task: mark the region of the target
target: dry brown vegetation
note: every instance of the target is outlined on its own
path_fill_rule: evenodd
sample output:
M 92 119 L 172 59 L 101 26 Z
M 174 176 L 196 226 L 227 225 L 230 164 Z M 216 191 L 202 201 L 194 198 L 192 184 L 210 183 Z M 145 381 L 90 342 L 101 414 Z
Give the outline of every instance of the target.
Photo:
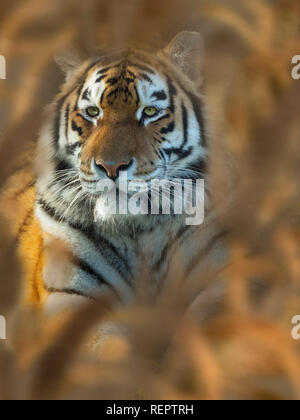
M 0 185 L 4 183 L 12 167 L 12 158 L 37 137 L 44 106 L 53 98 L 63 77 L 54 62 L 53 56 L 71 46 L 77 47 L 83 56 L 91 54 L 95 47 L 128 41 L 164 44 L 178 31 L 184 29 L 200 30 L 205 40 L 206 54 L 204 65 L 205 88 L 211 132 L 212 156 L 210 171 L 216 207 L 223 202 L 230 187 L 227 181 L 231 172 L 238 174 L 239 182 L 234 184 L 235 202 L 220 215 L 219 223 L 230 232 L 228 243 L 231 253 L 230 260 L 221 272 L 209 273 L 209 282 L 223 285 L 221 295 L 209 290 L 201 297 L 193 296 L 187 283 L 181 293 L 189 299 L 178 299 L 178 290 L 169 290 L 154 304 L 141 303 L 133 308 L 112 313 L 110 296 L 63 318 L 44 321 L 36 312 L 19 308 L 19 274 L 14 244 L 7 231 L 5 223 L 0 225 L 1 251 L 0 312 L 9 319 L 9 341 L 0 343 L 0 399 L 112 399 L 240 399 L 298 399 L 300 395 L 300 343 L 291 339 L 291 318 L 300 312 L 300 223 L 299 206 L 300 152 L 300 83 L 291 79 L 291 57 L 300 53 L 300 3 L 293 0 L 201 0 L 109 0 L 26 0 L 0 0 L 0 53 L 7 58 L 9 80 L 1 81 L 0 104 L 1 145 L 0 152 Z M 115 336 L 106 341 L 99 356 L 85 349 L 86 336 L 98 323 L 115 317 L 128 326 L 127 337 Z M 192 296 L 194 312 L 185 313 Z M 208 274 L 198 269 L 197 276 L 202 281 Z

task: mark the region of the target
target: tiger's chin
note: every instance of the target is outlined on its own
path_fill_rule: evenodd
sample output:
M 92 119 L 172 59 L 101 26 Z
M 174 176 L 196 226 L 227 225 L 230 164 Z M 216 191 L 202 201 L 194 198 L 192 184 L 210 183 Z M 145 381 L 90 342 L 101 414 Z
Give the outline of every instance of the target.
M 96 201 L 94 212 L 94 218 L 95 222 L 113 221 L 118 215 L 120 218 L 120 214 L 116 214 L 116 209 L 113 203 L 107 198 L 107 194 L 102 194 L 104 195 L 99 195 Z M 127 216 L 122 216 L 125 217 Z
M 136 215 L 134 216 L 128 212 L 128 195 L 119 191 L 116 196 L 115 191 L 109 191 L 105 193 L 99 194 L 96 200 L 94 211 L 94 219 L 96 223 L 99 222 L 124 223 L 130 219 L 139 217 Z
M 146 216 L 138 215 L 134 216 L 130 214 L 124 214 L 116 213 L 113 205 L 109 205 L 106 201 L 104 197 L 99 197 L 96 202 L 94 210 L 94 223 L 104 232 L 112 236 L 117 235 L 127 234 L 131 232 L 134 232 L 137 227 L 141 226 L 145 226 L 150 223 L 151 216 Z

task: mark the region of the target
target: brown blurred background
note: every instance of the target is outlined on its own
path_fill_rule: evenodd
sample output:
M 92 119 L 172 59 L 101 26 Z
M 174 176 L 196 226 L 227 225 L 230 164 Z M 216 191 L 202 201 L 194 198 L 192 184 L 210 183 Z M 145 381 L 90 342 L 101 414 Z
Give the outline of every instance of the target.
M 18 306 L 19 277 L 14 245 L 3 221 L 0 229 L 1 243 L 0 313 L 13 320 L 10 332 L 14 337 L 14 344 L 0 342 L 0 398 L 139 398 L 185 398 L 206 399 L 219 398 L 298 399 L 300 395 L 300 342 L 291 339 L 292 317 L 300 313 L 300 215 L 299 211 L 300 139 L 300 82 L 291 79 L 292 57 L 300 53 L 300 3 L 295 0 L 154 0 L 150 2 L 142 0 L 0 0 L 0 53 L 7 59 L 7 81 L 0 80 L 0 185 L 3 186 L 13 166 L 12 160 L 38 136 L 44 108 L 53 99 L 64 77 L 53 59 L 73 47 L 84 58 L 105 46 L 130 42 L 163 46 L 180 30 L 197 30 L 203 35 L 206 50 L 203 71 L 208 123 L 211 134 L 212 159 L 210 169 L 214 200 L 216 207 L 234 191 L 235 204 L 221 214 L 219 224 L 231 233 L 228 240 L 232 258 L 221 273 L 213 273 L 213 281 L 222 281 L 226 285 L 221 309 L 203 323 L 201 316 L 182 317 L 176 310 L 176 299 L 170 294 L 167 304 L 164 300 L 149 308 L 146 304 L 117 314 L 129 328 L 128 338 L 114 337 L 106 343 L 107 348 L 99 358 L 89 353 L 81 344 L 87 331 L 104 315 L 100 309 L 84 309 L 73 317 L 47 322 L 31 311 L 24 313 Z M 208 274 L 199 269 L 197 275 L 202 278 Z M 214 299 L 208 296 L 205 302 L 214 305 Z

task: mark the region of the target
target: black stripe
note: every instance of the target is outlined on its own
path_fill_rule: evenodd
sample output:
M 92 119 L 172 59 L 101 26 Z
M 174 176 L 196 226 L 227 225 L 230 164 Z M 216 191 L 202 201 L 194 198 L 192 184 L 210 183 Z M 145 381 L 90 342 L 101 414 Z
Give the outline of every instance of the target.
M 89 88 L 86 88 L 84 92 L 83 91 L 82 99 L 87 100 L 88 102 L 89 98 Z
M 137 88 L 137 87 L 134 83 L 134 88 L 136 95 L 137 99 L 136 100 L 136 105 L 137 107 L 140 103 L 140 98 Z
M 85 294 L 74 289 L 66 288 L 59 289 L 55 288 L 44 286 L 46 291 L 49 293 L 56 293 L 63 294 L 74 295 L 90 299 L 95 300 L 95 298 L 93 298 Z
M 96 279 L 99 285 L 104 285 L 108 287 L 113 290 L 113 291 L 118 297 L 120 300 L 120 297 L 117 291 L 101 274 L 97 272 L 87 263 L 83 260 L 77 257 L 74 257 L 72 261 L 80 270 L 86 273 L 90 276 Z
M 86 118 L 78 112 L 76 115 L 76 116 L 81 118 L 84 122 L 86 125 L 87 121 Z
M 102 105 L 104 100 L 105 95 L 108 89 L 108 87 L 106 87 L 103 91 L 101 95 L 100 101 L 100 105 Z
M 207 172 L 208 162 L 202 158 L 199 159 L 190 165 L 188 166 L 190 167 L 186 169 L 188 170 L 190 169 L 195 171 L 200 172 L 200 174 L 204 177 Z M 198 179 L 199 177 L 200 176 L 195 177 Z
M 77 95 L 78 95 L 76 103 L 76 105 L 75 109 L 78 109 L 79 107 L 79 101 L 81 97 L 85 82 L 85 80 L 83 80 L 81 85 L 79 87 L 77 91 Z
M 34 212 L 33 208 L 29 210 L 24 219 L 22 223 L 19 228 L 17 235 L 17 245 L 20 241 L 20 236 L 25 233 L 26 233 L 27 229 L 32 221 L 33 220 Z
M 139 73 L 139 77 L 138 75 L 139 79 L 141 79 L 146 81 L 150 84 L 153 84 L 153 82 L 151 78 L 145 73 L 141 73 L 140 75 Z
M 193 108 L 195 114 L 199 124 L 200 128 L 200 134 L 199 132 L 200 139 L 200 143 L 203 147 L 207 147 L 208 145 L 205 125 L 203 112 L 202 111 L 200 103 L 199 105 L 200 98 L 197 97 L 193 94 L 186 91 L 186 93 L 189 97 L 191 101 Z
M 108 84 L 111 86 L 112 86 L 118 83 L 119 81 L 119 79 L 115 77 L 109 79 L 105 82 Z
M 155 264 L 154 268 L 157 272 L 161 267 L 161 266 L 166 259 L 167 257 L 168 251 L 171 250 L 176 243 L 178 241 L 179 241 L 182 236 L 185 232 L 191 228 L 190 226 L 186 225 L 187 226 L 182 226 L 178 232 L 172 242 L 168 242 L 166 246 L 164 248 L 159 259 Z
M 127 69 L 126 72 L 135 80 L 136 80 L 138 76 L 131 71 Z
M 127 84 L 130 84 L 135 83 L 135 79 L 127 77 L 124 79 Z
M 103 74 L 108 72 L 109 71 L 114 67 L 110 66 L 108 67 L 106 67 L 102 69 L 97 72 L 97 75 L 103 75 Z
M 175 128 L 175 124 L 173 120 L 168 126 L 169 127 L 163 127 L 160 131 L 161 134 L 167 134 L 173 132 Z
M 116 97 L 119 92 L 119 88 L 115 88 L 117 89 L 113 89 L 107 96 L 107 99 L 113 96 L 115 96 L 116 99 Z
M 166 115 L 165 115 L 154 121 L 154 123 L 156 123 L 162 121 L 162 120 L 170 118 L 170 115 L 168 114 Z
M 172 114 L 173 113 L 174 113 L 176 108 L 175 105 L 175 97 L 177 94 L 177 90 L 172 81 L 168 75 L 166 75 L 169 92 L 170 101 L 169 108 Z
M 154 98 L 155 98 L 159 101 L 162 101 L 167 99 L 167 95 L 165 91 L 161 90 L 162 91 L 158 91 L 152 92 L 154 93 L 150 96 Z
M 182 104 L 182 113 L 183 123 L 184 139 L 182 144 L 181 147 L 182 148 L 187 144 L 188 140 L 188 120 L 187 109 L 183 103 Z
M 177 148 L 163 149 L 164 153 L 165 152 L 170 158 L 172 154 L 176 154 L 178 157 L 174 163 L 186 158 L 189 156 L 190 156 L 194 149 L 191 145 L 187 150 L 182 150 L 181 148 Z
M 56 171 L 61 171 L 69 169 L 73 169 L 74 168 L 70 165 L 71 164 L 62 158 L 58 158 L 57 156 L 55 163 L 55 167 Z
M 100 284 L 104 284 L 110 287 L 111 285 L 103 278 L 101 274 L 97 273 L 90 265 L 83 260 L 77 257 L 72 260 L 75 265 L 83 271 L 87 273 L 91 276 L 97 279 L 98 283 Z
M 106 75 L 104 75 L 100 76 L 100 77 L 96 79 L 95 83 L 99 83 L 106 78 Z
M 68 104 L 65 111 L 65 136 L 68 142 L 68 138 L 69 122 L 69 118 L 70 108 L 70 104 Z
M 193 110 L 197 119 L 200 128 L 199 129 L 200 144 L 207 148 L 208 145 L 206 131 L 204 117 L 202 110 L 202 101 L 200 97 L 189 91 L 177 80 L 177 82 L 179 86 L 188 97 L 193 107 Z
M 97 75 L 103 75 L 103 74 L 108 72 L 110 69 L 110 67 L 107 67 L 102 69 L 98 71 L 97 70 Z
M 80 137 L 81 136 L 82 136 L 83 133 L 82 128 L 78 126 L 74 120 L 72 120 L 72 130 L 78 133 Z

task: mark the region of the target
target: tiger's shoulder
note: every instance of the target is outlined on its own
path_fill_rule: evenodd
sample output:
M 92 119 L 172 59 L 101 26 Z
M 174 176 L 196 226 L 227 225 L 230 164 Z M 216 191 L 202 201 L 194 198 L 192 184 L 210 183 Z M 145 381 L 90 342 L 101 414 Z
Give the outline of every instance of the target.
M 5 221 L 12 239 L 15 243 L 20 263 L 23 280 L 24 292 L 25 301 L 29 303 L 40 302 L 42 292 L 43 294 L 42 281 L 43 239 L 43 233 L 37 218 L 35 216 L 36 184 L 36 176 L 34 168 L 35 146 L 33 145 L 13 163 L 11 174 L 5 183 L 0 193 L 0 212 L 1 216 Z

